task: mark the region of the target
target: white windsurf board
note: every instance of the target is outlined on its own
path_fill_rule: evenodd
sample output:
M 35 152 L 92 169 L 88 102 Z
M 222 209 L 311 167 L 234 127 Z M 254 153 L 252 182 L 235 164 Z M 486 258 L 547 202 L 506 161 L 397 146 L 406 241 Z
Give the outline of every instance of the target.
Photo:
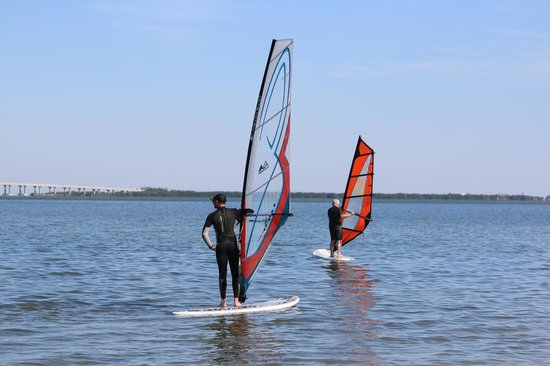
M 283 310 L 291 307 L 297 304 L 300 299 L 296 296 L 287 296 L 259 303 L 243 305 L 239 307 L 229 307 L 225 308 L 217 307 L 211 308 L 193 309 L 177 311 L 172 312 L 172 314 L 182 317 L 197 317 L 220 316 L 240 314 L 261 312 Z
M 336 256 L 336 252 L 334 257 L 330 257 L 330 250 L 326 249 L 317 249 L 313 252 L 313 256 L 314 255 L 321 258 L 334 261 L 351 261 L 355 260 L 354 258 L 342 255 L 343 256 L 337 257 Z

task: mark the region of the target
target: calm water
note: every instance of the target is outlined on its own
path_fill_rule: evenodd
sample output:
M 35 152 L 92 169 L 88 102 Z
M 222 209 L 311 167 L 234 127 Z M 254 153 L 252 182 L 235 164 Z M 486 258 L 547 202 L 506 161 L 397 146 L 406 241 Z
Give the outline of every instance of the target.
M 471 365 L 550 365 L 550 205 L 532 204 L 423 203 L 374 203 L 374 221 L 365 234 L 343 250 L 357 261 L 334 265 L 310 255 L 318 247 L 328 247 L 326 213 L 329 202 L 293 202 L 294 218 L 289 219 L 276 239 L 249 291 L 249 301 L 261 301 L 284 295 L 297 295 L 302 299 L 296 308 L 282 312 L 244 315 L 230 317 L 188 319 L 171 316 L 172 310 L 215 305 L 219 300 L 214 252 L 208 251 L 200 235 L 205 216 L 212 210 L 210 202 L 184 201 L 46 201 L 30 200 L 0 200 L 0 365 L 63 365 L 114 364 L 119 365 L 252 364 Z

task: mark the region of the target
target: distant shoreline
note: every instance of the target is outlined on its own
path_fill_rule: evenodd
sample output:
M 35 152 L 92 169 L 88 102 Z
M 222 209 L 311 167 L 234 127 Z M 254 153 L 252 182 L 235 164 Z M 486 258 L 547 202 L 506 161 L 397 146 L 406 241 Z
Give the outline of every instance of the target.
M 165 200 L 174 199 L 207 200 L 219 191 L 172 190 L 161 188 L 153 188 L 145 187 L 142 192 L 121 193 L 123 192 L 94 194 L 88 193 L 84 195 L 74 192 L 68 194 L 60 193 L 44 195 L 14 196 L 0 196 L 0 199 L 24 199 L 28 198 L 41 199 L 167 199 Z M 550 196 L 543 197 L 541 196 L 494 194 L 489 195 L 481 194 L 458 194 L 454 193 L 442 194 L 398 193 L 373 193 L 373 201 L 451 201 L 470 202 L 474 201 L 501 202 L 531 202 L 550 203 Z M 291 192 L 292 200 L 330 200 L 334 198 L 341 198 L 344 193 L 326 192 Z M 230 201 L 240 200 L 241 196 L 241 192 L 237 191 L 220 191 L 225 193 Z

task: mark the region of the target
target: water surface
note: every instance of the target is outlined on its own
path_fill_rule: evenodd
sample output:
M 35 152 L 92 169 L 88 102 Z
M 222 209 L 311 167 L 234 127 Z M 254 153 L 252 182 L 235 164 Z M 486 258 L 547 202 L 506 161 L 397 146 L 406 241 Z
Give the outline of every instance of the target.
M 373 221 L 366 233 L 344 248 L 345 254 L 357 258 L 354 262 L 336 264 L 311 256 L 314 249 L 329 246 L 326 213 L 330 202 L 293 202 L 294 217 L 289 219 L 278 235 L 249 290 L 249 301 L 261 301 L 290 294 L 302 298 L 298 306 L 288 311 L 214 318 L 179 318 L 170 314 L 174 310 L 218 304 L 216 257 L 201 240 L 201 228 L 212 204 L 200 201 L 8 200 L 0 200 L 0 363 L 4 365 L 63 365 L 114 364 L 118 365 L 245 364 L 453 365 L 459 364 L 538 365 L 550 363 L 550 204 L 374 202 Z

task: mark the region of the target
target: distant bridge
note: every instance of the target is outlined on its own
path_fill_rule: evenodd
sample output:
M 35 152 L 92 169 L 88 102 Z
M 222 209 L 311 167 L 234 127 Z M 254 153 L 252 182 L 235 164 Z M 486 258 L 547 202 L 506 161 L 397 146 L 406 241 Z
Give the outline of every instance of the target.
M 18 188 L 16 195 L 21 196 L 27 195 L 27 188 L 33 191 L 28 193 L 31 195 L 54 195 L 59 194 L 70 195 L 73 193 L 84 195 L 88 194 L 111 193 L 123 193 L 142 192 L 142 189 L 122 188 L 109 187 L 76 185 L 54 184 L 32 183 L 0 182 L 0 187 L 3 187 L 3 196 L 10 196 L 12 187 Z

